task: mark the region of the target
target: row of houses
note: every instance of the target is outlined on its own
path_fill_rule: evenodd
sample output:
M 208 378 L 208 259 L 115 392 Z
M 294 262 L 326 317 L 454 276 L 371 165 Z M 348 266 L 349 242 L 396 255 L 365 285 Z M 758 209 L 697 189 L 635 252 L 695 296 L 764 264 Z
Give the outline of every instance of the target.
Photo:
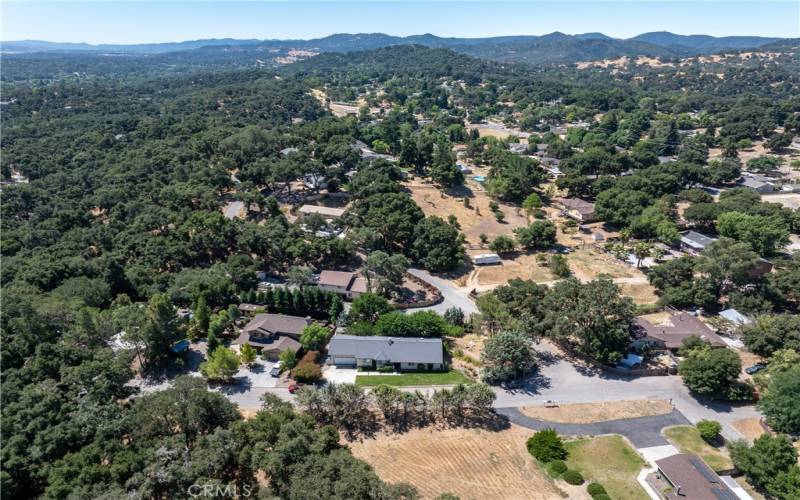
M 334 334 L 327 348 L 329 364 L 344 368 L 369 368 L 374 369 L 390 366 L 399 371 L 406 370 L 441 370 L 445 367 L 442 339 L 436 338 L 397 337 L 373 336 L 358 336 L 343 334 Z M 256 315 L 242 328 L 239 336 L 234 343 L 240 345 L 248 343 L 272 361 L 278 360 L 281 353 L 288 350 L 297 353 L 301 350 L 300 337 L 304 329 L 313 322 L 311 318 L 280 314 L 262 313 Z M 239 310 L 250 311 L 257 306 L 242 303 Z

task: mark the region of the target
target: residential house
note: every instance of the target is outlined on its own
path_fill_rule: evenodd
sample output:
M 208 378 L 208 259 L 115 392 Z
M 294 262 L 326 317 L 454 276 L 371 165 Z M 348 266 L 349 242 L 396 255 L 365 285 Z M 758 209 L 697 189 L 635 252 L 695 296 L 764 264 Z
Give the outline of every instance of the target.
M 241 345 L 247 342 L 257 350 L 265 353 L 267 358 L 274 361 L 278 359 L 281 352 L 288 350 L 295 352 L 299 351 L 301 346 L 299 339 L 302 332 L 312 321 L 310 317 L 302 317 L 279 314 L 262 313 L 257 315 L 244 327 L 235 343 Z
M 569 217 L 574 219 L 582 223 L 589 223 L 597 221 L 594 204 L 579 198 L 563 198 L 558 200 L 564 209 L 564 214 Z
M 353 299 L 368 291 L 367 281 L 356 273 L 352 272 L 344 272 L 340 271 L 324 270 L 320 274 L 317 284 L 320 289 L 340 294 L 345 296 L 350 299 Z
M 346 211 L 346 209 L 321 206 L 317 205 L 304 205 L 300 207 L 299 212 L 302 215 L 318 214 L 322 216 L 327 220 L 330 220 L 342 217 Z
M 701 253 L 705 248 L 716 240 L 716 239 L 704 235 L 694 231 L 689 231 L 681 233 L 680 242 L 680 249 L 690 253 L 697 254 Z
M 338 334 L 333 336 L 328 346 L 328 363 L 340 367 L 377 368 L 389 365 L 393 365 L 396 370 L 441 370 L 445 368 L 444 361 L 442 340 L 437 338 L 367 336 L 359 336 Z
M 292 147 L 283 148 L 280 152 L 281 155 L 285 157 L 290 155 L 299 151 L 298 148 Z
M 712 469 L 698 456 L 689 454 L 677 454 L 655 461 L 660 476 L 672 486 L 671 490 L 663 493 L 664 497 L 668 500 L 735 500 L 739 498 Z
M 509 150 L 513 153 L 520 155 L 527 153 L 528 148 L 528 144 L 516 143 L 510 143 L 509 146 Z
M 653 322 L 642 315 L 634 319 L 634 337 L 633 348 L 638 349 L 646 344 L 657 349 L 676 350 L 681 347 L 684 339 L 695 336 L 710 343 L 713 347 L 725 347 L 726 343 L 704 323 L 691 313 L 681 312 L 677 314 L 672 314 L 663 321 Z
M 774 192 L 775 188 L 774 184 L 752 177 L 744 177 L 738 181 L 738 185 L 744 187 L 749 188 L 761 194 L 771 193 Z

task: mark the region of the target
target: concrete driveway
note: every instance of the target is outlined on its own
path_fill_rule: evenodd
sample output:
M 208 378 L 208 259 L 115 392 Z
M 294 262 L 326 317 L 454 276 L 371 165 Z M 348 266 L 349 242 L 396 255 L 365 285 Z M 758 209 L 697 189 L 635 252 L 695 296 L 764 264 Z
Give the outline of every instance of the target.
M 246 385 L 253 388 L 269 388 L 276 387 L 279 377 L 273 377 L 269 374 L 275 364 L 261 359 L 257 359 L 252 367 L 242 365 L 234 378 Z
M 324 379 L 333 384 L 341 384 L 345 383 L 354 385 L 358 371 L 354 368 L 341 368 L 334 366 L 328 366 L 323 372 Z
M 448 281 L 434 276 L 426 271 L 419 269 L 412 268 L 407 271 L 414 276 L 423 280 L 438 288 L 443 297 L 443 301 L 433 306 L 428 307 L 408 309 L 409 312 L 424 310 L 432 310 L 442 314 L 448 309 L 452 307 L 458 307 L 464 312 L 465 316 L 479 312 L 473 300 L 470 298 L 466 289 L 457 287 Z

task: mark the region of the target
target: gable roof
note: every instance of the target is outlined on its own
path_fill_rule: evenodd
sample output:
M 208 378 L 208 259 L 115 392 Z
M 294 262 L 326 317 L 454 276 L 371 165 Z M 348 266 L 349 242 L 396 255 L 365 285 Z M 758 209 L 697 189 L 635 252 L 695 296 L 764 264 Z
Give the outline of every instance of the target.
M 694 231 L 688 231 L 682 234 L 681 233 L 680 241 L 685 244 L 693 248 L 698 249 L 703 249 L 715 241 L 715 239 Z
M 288 315 L 263 313 L 265 314 L 257 314 L 241 331 L 248 335 L 252 334 L 261 335 L 274 335 L 279 334 L 300 335 L 305 327 L 311 323 L 311 319 L 306 317 L 290 316 Z
M 583 215 L 586 215 L 594 213 L 594 204 L 579 198 L 563 198 L 559 200 L 563 207 L 567 210 L 574 210 Z
M 669 499 L 714 500 L 737 500 L 737 496 L 705 462 L 697 456 L 688 454 L 677 454 L 656 461 L 656 464 L 666 478 L 673 486 L 675 490 L 665 495 Z
M 663 323 L 659 324 L 653 324 L 644 317 L 636 317 L 633 323 L 646 332 L 647 336 L 663 341 L 665 345 L 668 349 L 676 349 L 681 347 L 683 340 L 692 336 L 696 336 L 708 342 L 713 346 L 718 347 L 722 347 L 726 346 L 725 342 L 704 323 L 695 316 L 685 312 L 672 315 Z
M 334 218 L 340 217 L 344 214 L 346 210 L 341 208 L 337 208 L 321 206 L 317 205 L 309 205 L 307 204 L 302 206 L 298 211 L 302 214 L 319 214 L 323 216 Z
M 374 336 L 361 336 L 337 334 L 333 336 L 328 346 L 328 356 L 353 356 L 359 359 L 370 359 L 386 361 L 396 363 L 409 362 L 443 364 L 443 350 L 441 338 L 396 337 Z
M 321 285 L 333 286 L 345 288 L 349 287 L 355 276 L 355 273 L 349 272 L 327 270 L 323 270 L 319 276 L 318 284 Z

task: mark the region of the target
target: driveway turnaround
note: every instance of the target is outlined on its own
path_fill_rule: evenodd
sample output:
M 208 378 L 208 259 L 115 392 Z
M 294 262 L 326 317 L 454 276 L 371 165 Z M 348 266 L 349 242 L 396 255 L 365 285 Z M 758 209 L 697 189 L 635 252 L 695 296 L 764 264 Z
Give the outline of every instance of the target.
M 412 275 L 438 288 L 443 298 L 442 302 L 433 306 L 420 308 L 415 308 L 407 310 L 410 312 L 421 310 L 432 310 L 442 314 L 448 309 L 452 307 L 457 307 L 461 309 L 466 316 L 479 312 L 473 300 L 469 296 L 468 290 L 457 287 L 448 281 L 431 275 L 426 271 L 419 269 L 412 268 L 407 271 Z
M 530 429 L 539 430 L 546 428 L 554 428 L 558 433 L 570 435 L 588 435 L 619 434 L 628 438 L 636 448 L 643 448 L 670 444 L 661 434 L 661 430 L 665 427 L 680 425 L 690 425 L 690 421 L 677 410 L 673 410 L 670 414 L 630 418 L 583 424 L 569 424 L 550 422 L 529 417 L 523 414 L 516 408 L 497 408 L 497 413 L 506 417 L 513 423 Z

